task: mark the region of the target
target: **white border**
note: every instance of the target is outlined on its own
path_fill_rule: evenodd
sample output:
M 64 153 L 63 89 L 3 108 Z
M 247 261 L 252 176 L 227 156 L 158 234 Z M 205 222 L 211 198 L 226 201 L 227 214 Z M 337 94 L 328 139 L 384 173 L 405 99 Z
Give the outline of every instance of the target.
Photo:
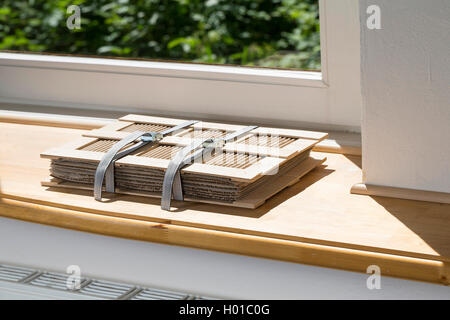
M 44 55 L 11 53 L 0 53 L 0 102 L 30 105 L 30 112 L 36 111 L 33 106 L 51 106 L 147 113 L 151 114 L 231 121 L 257 122 L 308 128 L 341 128 L 359 132 L 361 115 L 359 13 L 358 0 L 319 0 L 321 21 L 322 72 L 315 72 L 182 63 Z

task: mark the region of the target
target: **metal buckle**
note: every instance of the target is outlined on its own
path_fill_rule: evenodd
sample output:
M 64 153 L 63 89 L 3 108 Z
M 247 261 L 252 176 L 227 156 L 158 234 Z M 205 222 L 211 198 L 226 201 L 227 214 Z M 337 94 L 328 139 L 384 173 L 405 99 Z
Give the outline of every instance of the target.
M 202 143 L 202 147 L 211 149 L 222 148 L 225 146 L 225 140 L 221 139 L 213 139 L 211 138 L 206 140 Z
M 141 137 L 141 141 L 146 142 L 157 142 L 163 139 L 164 137 L 162 133 L 156 132 L 146 132 L 148 133 L 144 133 Z

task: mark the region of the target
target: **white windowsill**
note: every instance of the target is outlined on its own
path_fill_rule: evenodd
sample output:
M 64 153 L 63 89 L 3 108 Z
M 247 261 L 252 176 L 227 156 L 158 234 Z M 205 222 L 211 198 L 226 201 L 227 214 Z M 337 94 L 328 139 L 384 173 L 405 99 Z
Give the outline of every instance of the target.
M 311 87 L 325 87 L 327 86 L 322 79 L 322 73 L 311 71 L 281 70 L 277 69 L 246 67 L 219 65 L 212 65 L 189 63 L 168 62 L 120 59 L 67 56 L 62 56 L 42 54 L 0 53 L 0 66 L 35 68 L 41 68 L 63 70 L 125 74 L 156 76 L 175 78 L 183 78 L 207 80 L 242 82 L 278 85 L 304 86 Z

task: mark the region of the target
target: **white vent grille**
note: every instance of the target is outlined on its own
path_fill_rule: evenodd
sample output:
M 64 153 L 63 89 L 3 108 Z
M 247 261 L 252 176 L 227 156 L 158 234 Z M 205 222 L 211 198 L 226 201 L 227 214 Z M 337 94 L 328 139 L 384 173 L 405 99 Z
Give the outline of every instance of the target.
M 68 275 L 66 274 L 61 274 L 45 272 L 40 275 L 28 283 L 32 284 L 32 285 L 44 287 L 62 290 L 72 291 L 68 288 L 67 283 Z M 82 286 L 87 280 L 85 279 L 80 279 L 80 286 Z
M 144 289 L 132 298 L 132 300 L 185 300 L 189 298 L 189 296 L 188 295 L 175 292 L 156 289 Z
M 84 294 L 96 296 L 109 299 L 119 299 L 134 291 L 134 286 L 120 284 L 107 281 L 94 280 L 84 287 L 80 289 L 80 293 L 84 293 Z
M 16 282 L 21 282 L 28 278 L 36 272 L 35 270 L 17 267 L 2 265 L 0 265 L 0 280 Z
M 67 287 L 68 274 L 62 274 L 50 272 L 43 272 L 36 270 L 27 268 L 5 265 L 0 265 L 0 281 L 15 282 L 54 290 L 59 291 L 73 292 L 78 294 L 87 296 L 113 300 L 181 300 L 185 299 L 192 300 L 196 299 L 207 300 L 214 300 L 214 298 L 196 296 L 184 293 L 153 288 L 143 288 L 132 285 L 101 280 L 84 278 L 80 279 L 80 289 L 72 290 Z

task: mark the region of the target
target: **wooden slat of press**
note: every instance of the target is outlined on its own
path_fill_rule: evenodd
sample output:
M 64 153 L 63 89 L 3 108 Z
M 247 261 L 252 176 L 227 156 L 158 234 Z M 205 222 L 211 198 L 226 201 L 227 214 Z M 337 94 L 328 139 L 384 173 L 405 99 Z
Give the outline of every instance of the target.
M 327 133 L 312 131 L 289 129 L 263 127 L 259 127 L 252 131 L 256 134 L 260 134 L 277 135 L 297 138 L 312 139 L 321 141 L 327 137 Z M 172 125 L 177 125 L 187 120 L 158 117 L 131 114 L 118 119 L 120 120 L 129 122 L 150 123 Z M 223 123 L 206 122 L 202 121 L 193 125 L 194 128 L 199 128 L 214 129 L 230 131 L 236 131 L 245 127 L 244 125 L 222 124 Z
M 181 172 L 203 174 L 214 176 L 230 178 L 237 181 L 243 181 L 250 182 L 256 179 L 262 175 L 264 171 L 268 171 L 272 170 L 277 166 L 279 166 L 285 159 L 266 157 L 247 168 L 244 169 L 199 163 L 194 163 L 183 168 Z M 170 161 L 166 159 L 159 159 L 139 156 L 129 155 L 115 162 L 118 165 L 124 165 L 140 167 L 145 167 L 161 169 L 166 169 Z
M 112 139 L 119 140 L 124 138 L 131 133 L 127 132 L 119 131 L 131 125 L 129 122 L 121 121 L 117 121 L 98 129 L 94 129 L 84 133 L 83 134 L 84 137 L 102 138 L 107 139 Z
M 200 128 L 202 129 L 196 128 L 190 128 L 190 129 L 185 131 L 185 132 L 178 134 L 174 135 L 182 138 L 197 139 L 220 138 L 224 138 L 228 133 L 230 133 L 225 130 L 220 129 Z
M 103 153 L 88 151 L 78 150 L 96 141 L 96 138 L 83 137 L 58 147 L 53 148 L 41 153 L 40 156 L 42 158 L 54 159 L 59 158 L 66 158 L 80 160 L 86 160 L 99 161 L 103 155 Z
M 98 129 L 96 129 L 83 133 L 83 136 L 90 137 L 119 140 L 124 138 L 132 132 L 137 131 L 156 131 L 160 132 L 166 129 L 168 129 L 176 125 L 177 121 L 173 121 L 170 125 L 166 124 L 145 124 L 132 122 L 122 121 L 119 120 L 103 127 Z M 149 128 L 145 129 L 145 125 L 149 126 Z M 142 130 L 138 130 L 138 126 L 140 126 Z M 136 130 L 132 130 L 134 126 Z
M 83 137 L 89 137 L 103 139 L 107 139 L 120 140 L 124 138 L 130 134 L 130 132 L 120 131 L 115 131 L 107 130 L 108 128 L 103 129 L 105 130 L 101 129 L 93 130 L 89 132 L 83 133 Z M 161 143 L 167 144 L 180 145 L 184 146 L 189 145 L 192 141 L 192 139 L 185 137 L 174 136 L 170 135 L 163 138 L 160 142 Z M 182 132 L 186 132 L 186 130 L 182 130 Z
M 121 129 L 120 130 L 120 131 L 129 133 L 133 133 L 138 131 L 143 132 L 162 132 L 171 128 L 173 127 L 171 126 L 164 125 L 158 124 L 152 124 L 136 123 L 132 123 L 127 126 Z
M 131 122 L 150 123 L 166 124 L 170 125 L 172 123 L 176 122 L 176 125 L 181 124 L 187 120 L 183 120 L 170 118 L 157 117 L 140 115 L 131 114 L 126 116 L 119 118 L 119 120 Z M 235 131 L 240 129 L 246 126 L 241 125 L 223 124 L 220 123 L 206 122 L 202 121 L 195 124 L 194 125 L 195 128 L 201 128 L 218 129 L 230 131 Z M 194 118 L 190 120 L 195 120 Z
M 252 181 L 265 174 L 265 172 L 272 170 L 282 165 L 287 160 L 282 158 L 269 157 L 265 157 L 257 161 L 249 166 L 244 168 L 232 167 L 221 164 L 211 165 L 207 163 L 194 163 L 185 167 L 182 171 L 185 172 L 206 174 L 211 176 L 226 177 L 236 180 Z M 142 153 L 134 155 L 130 155 L 116 162 L 118 165 L 123 164 L 148 167 L 154 167 L 156 162 L 159 166 L 163 165 L 164 170 L 167 167 L 171 157 L 162 157 L 165 159 L 155 159 L 160 157 L 157 153 L 152 157 L 148 157 L 151 150 L 147 150 Z M 173 146 L 170 148 L 174 148 L 177 150 L 171 152 L 166 150 L 166 153 L 170 152 L 172 156 L 177 151 L 179 151 L 180 147 Z M 251 157 L 243 153 L 243 157 Z M 147 154 L 147 156 L 142 156 L 142 154 Z M 164 160 L 167 162 L 162 162 L 159 160 Z M 161 148 L 160 144 L 157 148 Z
M 295 138 L 295 140 L 282 148 L 260 146 L 234 142 L 226 144 L 223 150 L 229 152 L 234 152 L 245 153 L 263 156 L 268 156 L 285 158 L 289 159 L 315 145 L 320 141 L 316 140 L 304 139 Z M 190 138 L 175 136 L 167 136 L 160 141 L 160 144 L 165 144 L 181 146 L 188 146 L 192 141 Z M 112 139 L 116 140 L 121 139 L 126 136 L 119 132 L 106 132 L 102 134 L 85 134 L 85 136 L 94 136 L 103 139 Z
M 234 152 L 239 152 L 286 158 L 290 158 L 316 144 L 320 141 L 318 140 L 295 138 L 295 140 L 282 148 L 259 146 L 245 143 L 242 139 L 238 142 L 227 143 L 224 148 L 225 151 Z M 82 135 L 86 137 L 90 137 L 119 140 L 125 138 L 130 132 L 112 131 L 108 131 L 99 129 Z M 166 136 L 159 143 L 165 144 L 169 144 L 183 146 L 189 145 L 192 141 L 190 137 L 174 135 L 176 136 Z
M 307 139 L 311 139 L 321 141 L 329 135 L 327 133 L 311 131 L 299 130 L 290 129 L 274 128 L 263 127 L 259 127 L 252 131 L 256 134 L 267 135 L 276 135 L 290 137 Z
M 272 147 L 276 146 L 282 148 L 299 139 L 295 137 L 290 137 L 274 135 L 263 135 L 255 134 L 251 133 L 238 141 L 238 143 L 251 145 L 258 146 L 263 146 Z
M 225 145 L 224 150 L 231 152 L 242 152 L 252 154 L 264 155 L 273 157 L 277 157 L 289 159 L 302 152 L 316 145 L 320 141 L 316 140 L 298 139 L 296 137 L 296 140 L 282 148 L 259 146 L 255 145 L 251 145 L 237 142 L 233 143 L 229 143 Z
M 256 136 L 257 129 L 241 137 L 237 142 L 229 143 L 225 146 L 224 150 L 232 152 L 244 152 L 252 154 L 258 154 L 262 155 L 286 158 L 290 158 L 316 144 L 327 136 L 325 134 L 312 132 L 299 130 L 287 130 L 283 129 L 281 130 L 289 136 L 273 136 L 266 139 L 270 144 L 271 140 L 285 141 L 288 138 L 293 140 L 280 148 L 257 145 L 265 140 Z M 111 139 L 122 139 L 127 136 L 130 132 L 120 131 L 129 126 L 129 122 L 120 121 L 102 128 L 84 134 L 84 136 Z M 188 145 L 192 142 L 191 138 L 200 138 L 200 135 L 192 136 L 191 133 L 196 129 L 188 129 L 170 136 L 165 137 L 160 143 L 164 143 L 184 146 Z M 207 130 L 219 130 L 225 132 L 221 136 L 226 135 L 226 129 L 230 129 L 226 124 L 214 124 L 213 128 L 206 128 L 201 124 L 195 124 L 194 128 L 201 128 Z M 321 139 L 308 139 L 298 138 L 301 136 L 309 136 L 305 133 L 310 133 L 310 138 L 313 134 Z M 153 117 L 146 117 L 149 125 Z M 235 129 L 240 129 L 242 126 L 232 128 Z M 255 138 L 257 143 L 251 143 Z M 130 119 L 138 119 L 135 116 Z
M 119 118 L 120 121 L 132 122 L 136 123 L 159 124 L 176 126 L 188 120 L 183 120 L 179 119 L 158 117 L 131 114 L 126 116 Z M 240 125 L 235 125 L 218 123 L 199 121 L 192 126 L 193 128 L 200 129 L 200 128 L 209 129 L 223 130 L 231 132 L 236 131 L 245 127 L 246 126 Z
M 163 122 L 166 124 L 160 124 L 157 122 L 149 122 L 127 121 L 119 120 L 101 128 L 92 130 L 83 134 L 86 137 L 91 137 L 111 139 L 115 139 L 119 140 L 124 138 L 132 132 L 137 130 L 129 130 L 129 128 L 141 126 L 143 132 L 152 131 L 160 132 L 164 130 L 179 124 L 178 121 L 169 121 L 169 119 Z M 207 137 L 222 137 L 228 133 L 244 127 L 242 126 L 229 128 L 229 126 L 225 124 L 216 124 L 210 123 L 209 127 L 203 126 L 203 123 L 197 123 L 189 128 L 185 128 L 171 134 L 171 136 L 175 136 L 180 137 L 181 141 L 188 144 L 191 138 L 203 138 L 203 134 L 197 134 L 199 129 L 201 128 L 205 131 L 219 131 L 224 132 L 219 135 L 212 135 Z M 153 126 L 160 126 L 161 130 L 154 130 Z M 191 136 L 195 129 L 195 136 Z M 145 128 L 146 125 L 150 127 Z M 232 130 L 227 130 L 227 128 Z M 207 138 L 205 134 L 205 138 Z
M 232 132 L 237 131 L 246 127 L 245 125 L 236 125 L 220 123 L 210 122 L 201 121 L 201 122 L 196 123 L 193 125 L 194 129 L 203 129 L 220 130 L 224 130 L 228 132 Z
M 215 176 L 231 178 L 234 180 L 241 180 L 250 181 L 254 179 L 265 169 L 264 165 L 270 161 L 279 165 L 285 160 L 272 158 L 267 157 L 244 168 L 240 168 L 236 166 L 215 165 L 211 165 L 207 163 L 196 163 L 186 166 L 181 172 L 200 173 Z M 135 155 L 129 155 L 121 159 L 116 162 L 117 165 L 124 165 L 142 167 L 149 167 L 153 168 L 166 169 L 171 159 L 175 153 L 181 149 L 181 147 L 173 146 L 167 146 L 159 144 L 143 151 Z M 246 158 L 251 156 L 243 154 Z M 259 167 L 261 172 L 257 172 Z
M 172 126 L 176 126 L 188 120 L 161 117 L 149 116 L 138 115 L 132 114 L 130 114 L 123 117 L 119 118 L 119 120 L 129 122 L 147 123 L 154 124 L 158 124 Z

